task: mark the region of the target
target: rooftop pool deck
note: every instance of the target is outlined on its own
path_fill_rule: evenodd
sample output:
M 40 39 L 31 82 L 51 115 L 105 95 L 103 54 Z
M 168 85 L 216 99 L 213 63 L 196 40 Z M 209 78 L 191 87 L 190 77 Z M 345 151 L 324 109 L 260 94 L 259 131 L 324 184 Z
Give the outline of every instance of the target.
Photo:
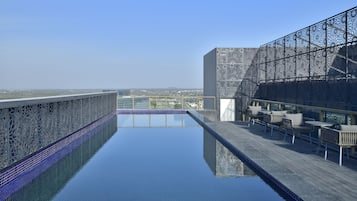
M 273 136 L 264 132 L 265 127 L 257 124 L 249 127 L 247 123 L 209 121 L 209 114 L 199 113 L 195 112 L 191 114 L 207 129 L 211 130 L 224 145 L 231 149 L 234 153 L 238 154 L 242 161 L 249 165 L 264 178 L 271 182 L 286 193 L 298 196 L 296 199 L 310 200 L 357 200 L 357 159 L 345 157 L 342 168 L 338 163 L 338 153 L 329 151 L 328 159 L 324 161 L 324 151 L 316 153 L 317 146 L 298 138 L 295 144 L 291 144 L 291 139 L 287 138 L 284 142 L 284 134 L 275 131 Z

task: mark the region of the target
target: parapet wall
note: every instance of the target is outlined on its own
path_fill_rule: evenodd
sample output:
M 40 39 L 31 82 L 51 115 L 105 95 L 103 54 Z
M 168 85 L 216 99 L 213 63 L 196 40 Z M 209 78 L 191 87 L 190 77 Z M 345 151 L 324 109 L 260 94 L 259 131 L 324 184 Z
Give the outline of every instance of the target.
M 96 93 L 76 95 L 49 97 L 42 98 L 22 99 L 0 101 L 0 170 L 1 170 L 27 157 L 36 152 L 45 148 L 63 138 L 86 126 L 107 115 L 116 111 L 116 106 L 117 94 L 112 92 Z

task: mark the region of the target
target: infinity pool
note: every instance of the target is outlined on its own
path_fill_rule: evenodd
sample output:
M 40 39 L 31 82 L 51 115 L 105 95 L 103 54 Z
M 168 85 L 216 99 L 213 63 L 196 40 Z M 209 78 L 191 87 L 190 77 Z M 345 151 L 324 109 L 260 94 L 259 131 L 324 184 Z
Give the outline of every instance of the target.
M 118 115 L 114 123 L 108 124 L 111 128 L 114 124 L 118 126 L 117 130 L 103 128 L 89 139 L 83 140 L 83 144 L 70 153 L 30 183 L 7 199 L 10 200 L 156 200 L 280 200 L 284 200 L 275 191 L 212 136 L 186 114 L 172 114 L 168 115 Z

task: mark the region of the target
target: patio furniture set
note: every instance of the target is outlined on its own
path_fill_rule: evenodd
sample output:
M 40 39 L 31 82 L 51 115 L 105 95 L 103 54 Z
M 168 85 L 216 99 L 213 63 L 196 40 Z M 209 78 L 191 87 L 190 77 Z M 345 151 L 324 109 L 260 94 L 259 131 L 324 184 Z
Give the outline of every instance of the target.
M 311 135 L 314 129 L 317 129 L 318 133 L 318 146 L 317 153 L 322 143 L 325 148 L 325 160 L 327 159 L 328 151 L 328 144 L 338 145 L 339 149 L 339 165 L 342 166 L 343 148 L 351 148 L 357 146 L 357 125 L 344 125 L 334 124 L 326 122 L 316 121 L 312 119 L 308 118 L 304 118 L 302 113 L 295 113 L 291 114 L 286 111 L 269 111 L 265 110 L 260 106 L 249 106 L 247 109 L 247 114 L 249 121 L 253 125 L 258 122 L 265 127 L 265 133 L 269 127 L 270 129 L 270 134 L 273 135 L 274 129 L 284 131 L 284 141 L 289 133 L 290 133 L 292 137 L 291 143 L 294 144 L 296 139 L 296 136 L 300 136 L 302 134 L 309 134 L 309 142 L 312 143 L 312 139 Z

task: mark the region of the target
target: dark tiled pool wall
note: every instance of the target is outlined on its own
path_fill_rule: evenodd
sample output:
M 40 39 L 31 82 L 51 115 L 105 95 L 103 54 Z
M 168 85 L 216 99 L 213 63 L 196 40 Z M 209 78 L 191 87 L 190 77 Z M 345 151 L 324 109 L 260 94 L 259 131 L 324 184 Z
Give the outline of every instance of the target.
M 95 121 L 116 110 L 116 93 L 97 93 L 91 94 L 68 96 L 63 96 L 43 98 L 23 99 L 0 101 L 0 172 L 19 161 L 61 139 Z
M 56 175 L 54 176 L 62 176 L 66 178 L 67 173 L 72 174 L 88 161 L 91 155 L 97 151 L 100 146 L 116 132 L 117 128 L 117 121 L 115 112 L 113 112 L 106 116 L 84 128 L 50 146 L 15 165 L 0 174 L 1 183 L 0 184 L 0 200 L 5 199 L 12 194 L 49 168 L 55 163 L 64 157 L 89 139 L 94 135 L 98 135 L 98 133 L 104 132 L 106 136 L 104 142 L 100 143 L 101 145 L 95 146 L 92 144 L 92 149 L 86 151 L 89 153 L 83 152 L 85 156 L 82 156 L 82 161 L 72 161 L 73 163 L 60 170 L 55 171 Z M 49 176 L 49 180 L 57 178 L 57 185 L 63 186 L 67 179 Z M 34 188 L 27 192 L 34 192 Z M 63 170 L 66 174 L 61 174 Z M 94 149 L 93 147 L 98 147 Z M 27 197 L 28 193 L 26 193 Z

